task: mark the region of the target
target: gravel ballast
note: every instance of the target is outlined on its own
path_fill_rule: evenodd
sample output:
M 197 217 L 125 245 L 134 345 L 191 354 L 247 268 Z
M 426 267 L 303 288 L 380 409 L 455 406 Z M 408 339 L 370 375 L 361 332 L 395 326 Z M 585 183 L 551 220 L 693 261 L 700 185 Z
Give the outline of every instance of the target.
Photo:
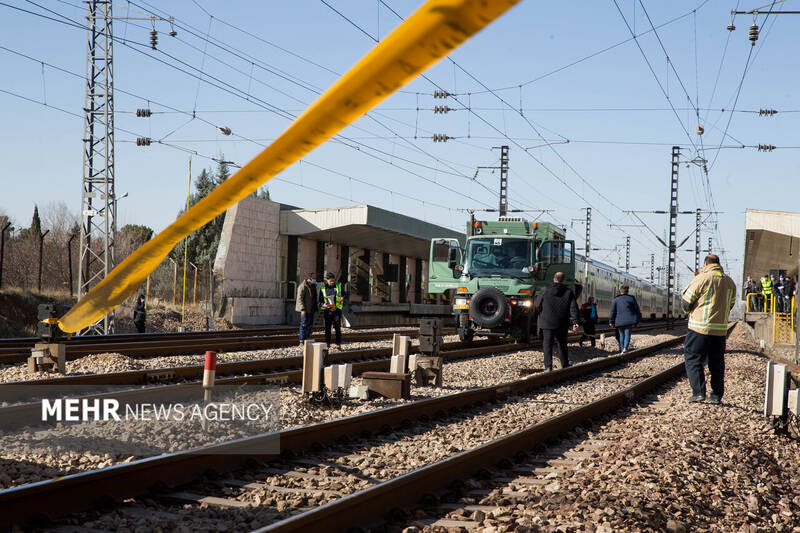
M 116 435 L 105 431 L 102 426 L 81 424 L 46 430 L 34 428 L 14 431 L 0 437 L 0 487 L 12 486 L 129 461 L 141 456 L 129 453 L 114 453 L 112 445 L 103 445 L 94 453 L 80 453 L 70 450 L 53 453 L 32 453 L 50 440 L 57 446 L 60 440 L 79 439 L 94 435 L 101 438 Z M 445 363 L 445 387 L 412 387 L 411 402 L 478 387 L 494 385 L 518 379 L 522 369 L 543 370 L 541 351 L 530 350 L 522 352 L 489 356 Z M 377 399 L 367 402 L 347 401 L 338 409 L 321 408 L 304 402 L 298 386 L 283 386 L 280 390 L 280 421 L 283 428 L 295 427 L 358 414 L 406 402 L 402 400 Z M 175 432 L 154 433 L 153 445 L 166 451 L 179 449 L 176 440 L 184 444 L 196 442 L 194 434 L 182 440 Z M 636 336 L 637 346 L 642 347 L 673 338 L 676 333 L 664 333 L 654 330 Z M 575 361 L 587 360 L 594 357 L 610 355 L 614 352 L 570 346 L 570 357 Z M 358 383 L 360 378 L 354 378 L 354 383 Z
M 147 499 L 136 501 L 136 505 L 147 504 L 137 514 L 144 516 L 165 512 L 174 514 L 169 529 L 179 531 L 214 531 L 221 527 L 237 528 L 243 523 L 255 527 L 295 513 L 302 508 L 317 506 L 369 485 L 383 481 L 520 429 L 616 391 L 675 364 L 681 356 L 677 349 L 660 353 L 578 380 L 546 387 L 529 395 L 510 397 L 503 403 L 471 408 L 426 422 L 415 422 L 413 428 L 406 430 L 395 429 L 376 438 L 357 439 L 351 444 L 340 444 L 333 450 L 321 452 L 310 451 L 299 458 L 270 465 L 275 470 L 291 470 L 295 475 L 238 472 L 228 476 L 257 485 L 252 487 L 229 486 L 222 491 L 222 495 L 256 507 L 219 509 L 205 505 L 165 506 Z M 77 521 L 84 527 L 113 530 L 122 527 L 133 527 L 134 521 L 126 514 L 131 508 L 93 517 L 88 521 Z M 206 482 L 181 489 L 192 493 L 220 495 L 220 486 Z M 303 492 L 274 490 L 274 486 L 305 488 Z M 154 527 L 155 521 L 136 522 L 137 526 Z
M 800 442 L 776 435 L 763 416 L 764 374 L 766 360 L 754 351 L 750 338 L 739 324 L 729 338 L 726 359 L 726 390 L 722 405 L 687 404 L 691 390 L 685 377 L 662 390 L 654 401 L 627 408 L 587 431 L 579 429 L 571 436 L 582 443 L 605 442 L 591 457 L 579 459 L 573 467 L 552 471 L 541 484 L 492 483 L 492 493 L 484 498 L 468 499 L 461 503 L 497 506 L 497 510 L 478 517 L 475 531 L 484 533 L 565 531 L 607 533 L 614 531 L 666 531 L 674 533 L 700 531 L 767 532 L 775 531 L 800 532 L 800 490 L 796 482 L 796 472 L 800 471 Z M 407 531 L 446 532 L 445 527 L 414 521 L 407 523 Z M 476 518 L 472 512 L 433 516 L 438 519 Z

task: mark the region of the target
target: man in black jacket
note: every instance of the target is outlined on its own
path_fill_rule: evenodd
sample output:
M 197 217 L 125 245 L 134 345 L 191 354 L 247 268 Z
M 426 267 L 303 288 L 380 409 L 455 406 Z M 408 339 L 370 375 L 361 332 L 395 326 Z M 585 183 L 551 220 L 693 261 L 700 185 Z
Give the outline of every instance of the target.
M 571 323 L 573 331 L 577 333 L 578 325 L 578 310 L 575 296 L 572 290 L 564 284 L 565 276 L 563 272 L 557 272 L 554 278 L 553 284 L 540 292 L 537 296 L 535 306 L 538 313 L 538 325 L 542 332 L 542 337 L 545 372 L 552 371 L 552 352 L 554 341 L 558 343 L 560 360 L 562 368 L 569 367 L 567 343 L 568 329 Z
M 138 333 L 144 333 L 145 331 L 146 310 L 145 301 L 145 297 L 143 294 L 139 294 L 135 303 L 133 313 L 133 321 Z

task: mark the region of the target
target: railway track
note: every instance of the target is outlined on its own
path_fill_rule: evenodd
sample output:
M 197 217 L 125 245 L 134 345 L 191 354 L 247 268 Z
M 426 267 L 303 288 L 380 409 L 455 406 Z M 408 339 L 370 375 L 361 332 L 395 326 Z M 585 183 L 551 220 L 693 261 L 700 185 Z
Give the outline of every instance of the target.
M 89 374 L 0 383 L 0 403 L 11 404 L 46 395 L 55 386 L 126 386 L 147 385 L 151 386 L 123 391 L 116 390 L 108 395 L 98 394 L 86 397 L 102 399 L 111 395 L 132 402 L 151 395 L 164 399 L 174 396 L 181 397 L 200 386 L 198 379 L 203 376 L 203 365 L 184 366 L 135 370 L 98 374 Z M 216 372 L 218 385 L 235 385 L 277 383 L 298 383 L 302 381 L 302 356 L 294 356 L 222 363 L 218 364 Z M 444 343 L 442 354 L 446 361 L 451 361 L 490 354 L 534 348 L 541 345 L 540 340 L 525 346 L 497 340 L 488 339 L 479 341 Z M 353 376 L 369 371 L 382 371 L 389 367 L 391 348 L 375 348 L 331 353 L 325 362 L 329 364 L 353 363 Z M 33 403 L 0 407 L 0 427 L 7 429 L 24 425 L 30 420 L 35 418 L 41 405 Z M 637 329 L 643 331 L 661 328 L 658 324 Z M 570 343 L 580 339 L 580 333 L 568 336 Z M 411 353 L 418 353 L 418 346 L 411 346 Z M 162 384 L 175 381 L 180 382 L 169 385 Z
M 135 357 L 181 355 L 201 353 L 207 350 L 212 350 L 220 352 L 277 348 L 291 346 L 298 342 L 296 333 L 284 335 L 267 334 L 263 335 L 253 334 L 253 330 L 225 330 L 209 334 L 209 332 L 196 332 L 177 334 L 164 334 L 120 335 L 121 339 L 110 339 L 116 335 L 104 336 L 95 336 L 87 342 L 82 341 L 91 337 L 79 337 L 66 342 L 66 360 L 71 361 L 93 354 L 109 352 Z M 20 339 L 7 339 L 10 346 L 4 346 L 0 340 L 0 364 L 12 364 L 25 362 L 36 338 L 24 338 L 27 348 L 12 345 Z M 414 337 L 418 336 L 418 330 L 413 328 L 404 328 L 388 331 L 343 334 L 343 342 L 364 342 L 389 339 L 394 333 Z M 641 331 L 664 326 L 665 322 L 653 322 L 636 330 Z M 452 328 L 443 328 L 443 335 L 450 335 L 456 331 Z M 324 340 L 324 336 L 317 332 L 312 338 L 317 341 Z M 610 330 L 598 330 L 599 334 Z
M 93 354 L 111 352 L 137 357 L 179 355 L 201 353 L 207 350 L 212 350 L 221 352 L 284 347 L 296 345 L 298 340 L 296 331 L 290 334 L 264 333 L 253 333 L 254 330 L 227 330 L 218 332 L 200 332 L 176 334 L 143 334 L 139 336 L 122 335 L 120 339 L 112 338 L 117 336 L 101 336 L 85 341 L 89 337 L 77 337 L 66 342 L 66 360 L 75 360 Z M 403 328 L 390 331 L 385 331 L 343 334 L 343 342 L 362 342 L 387 339 L 394 333 L 415 337 L 419 331 L 414 328 Z M 25 362 L 34 343 L 26 338 L 26 346 L 5 346 L 0 343 L 0 364 L 11 364 Z M 318 332 L 311 337 L 316 341 L 324 340 L 324 335 Z M 454 329 L 445 327 L 444 334 L 452 334 Z
M 253 502 L 235 498 L 201 495 L 213 485 L 225 495 L 240 490 L 300 494 L 313 492 L 315 498 L 340 498 L 336 491 L 297 488 L 290 485 L 274 488 L 268 483 L 246 481 L 253 478 L 253 458 L 265 461 L 282 461 L 275 454 L 235 456 L 228 453 L 244 446 L 259 448 L 259 442 L 275 438 L 275 433 L 217 445 L 202 450 L 202 454 L 184 452 L 165 455 L 0 491 L 0 505 L 10 510 L 0 520 L 9 523 L 21 523 L 43 513 L 42 501 L 56 502 L 43 508 L 52 515 L 89 508 L 100 500 L 129 498 L 144 494 L 159 500 L 188 501 L 234 510 L 253 507 Z M 595 360 L 545 374 L 537 374 L 513 382 L 405 404 L 360 415 L 278 432 L 283 452 L 299 452 L 311 446 L 316 449 L 326 443 L 399 424 L 412 428 L 408 421 L 417 420 L 413 428 L 441 425 L 438 413 L 459 412 L 457 416 L 467 420 L 483 411 L 491 411 L 510 397 L 523 397 L 546 387 L 554 387 L 623 365 L 619 378 L 605 380 L 603 387 L 618 386 L 625 373 L 625 364 L 679 343 L 682 337 L 618 356 Z M 464 464 L 474 466 L 524 443 L 529 447 L 538 439 L 546 438 L 574 425 L 578 417 L 595 416 L 598 412 L 617 406 L 658 382 L 678 373 L 678 366 L 670 366 L 669 372 L 618 392 L 600 402 L 593 402 L 578 408 L 579 415 L 563 414 L 556 416 L 545 428 L 538 424 L 524 431 L 524 439 L 512 432 L 513 444 L 488 443 L 433 463 L 423 468 L 429 488 L 420 493 L 418 484 L 411 488 L 402 481 L 410 476 L 387 470 L 388 480 L 372 479 L 366 491 L 373 507 L 386 509 L 401 505 L 404 498 L 428 492 L 452 473 L 453 464 L 464 474 Z M 362 492 L 357 492 L 274 525 L 281 530 L 330 530 L 331 524 L 350 525 L 354 515 L 367 520 L 375 517 L 374 510 L 362 515 L 352 507 L 354 501 L 364 502 Z M 168 480 L 172 486 L 195 480 L 209 469 L 221 472 L 234 469 L 249 461 L 248 473 L 240 472 L 236 476 L 246 478 L 202 483 L 199 495 L 191 489 L 175 492 L 170 489 L 152 492 L 154 479 Z M 320 512 L 329 513 L 331 508 L 342 520 L 326 522 L 323 528 L 317 520 Z M 255 473 L 294 472 L 282 463 L 262 472 L 257 468 Z M 284 505 L 271 515 L 267 523 L 285 518 L 288 508 Z M 320 478 L 315 474 L 307 475 L 297 472 L 284 476 L 295 480 Z M 329 463 L 343 454 L 332 451 L 322 453 Z M 376 445 L 395 441 L 390 439 L 379 438 Z M 384 505 L 396 493 L 400 499 Z M 344 471 L 353 472 L 353 466 L 343 466 Z M 383 498 L 383 504 L 376 504 L 374 497 Z M 355 444 L 362 450 L 368 444 Z M 309 461 L 321 463 L 318 457 Z M 469 457 L 468 462 L 463 462 L 466 453 Z M 447 463 L 460 457 L 457 463 Z

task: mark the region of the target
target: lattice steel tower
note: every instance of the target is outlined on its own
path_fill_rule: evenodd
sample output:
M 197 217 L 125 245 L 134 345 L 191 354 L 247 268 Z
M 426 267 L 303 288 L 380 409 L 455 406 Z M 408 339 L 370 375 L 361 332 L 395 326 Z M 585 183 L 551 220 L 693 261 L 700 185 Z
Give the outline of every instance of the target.
M 114 268 L 114 244 L 116 233 L 116 209 L 114 179 L 114 129 L 112 5 L 110 1 L 88 0 L 87 33 L 87 69 L 84 114 L 84 137 L 80 249 L 78 297 L 82 297 Z M 114 332 L 113 312 L 81 333 L 109 334 Z

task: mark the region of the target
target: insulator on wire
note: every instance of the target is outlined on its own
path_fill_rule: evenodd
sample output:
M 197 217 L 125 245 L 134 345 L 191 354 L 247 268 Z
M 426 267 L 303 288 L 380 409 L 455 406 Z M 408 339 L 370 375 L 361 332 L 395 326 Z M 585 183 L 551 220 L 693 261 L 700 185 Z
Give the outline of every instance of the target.
M 696 127 L 696 131 L 697 135 L 703 135 L 704 131 L 704 127 L 703 126 L 698 124 Z
M 774 109 L 759 109 L 759 113 L 758 111 L 759 116 L 770 116 L 774 115 L 778 113 L 778 111 Z
M 777 148 L 774 145 L 760 144 L 758 145 L 757 146 L 757 151 L 762 152 L 770 152 Z
M 756 41 L 758 40 L 759 34 L 759 29 L 758 25 L 754 24 L 750 26 L 749 31 L 749 40 L 751 41 L 751 45 L 754 46 Z
M 140 108 L 136 110 L 136 116 L 140 118 L 146 118 L 151 116 L 151 109 L 147 108 Z
M 447 98 L 452 95 L 446 91 L 442 90 L 434 90 L 433 95 L 434 98 Z
M 437 114 L 445 114 L 451 111 L 452 111 L 456 110 L 447 106 L 434 106 L 434 113 Z
M 155 51 L 157 46 L 158 40 L 158 33 L 154 28 L 150 33 L 150 40 L 151 48 Z
M 220 133 L 227 136 L 231 135 L 232 132 L 230 128 L 226 126 L 219 126 L 218 129 Z
M 446 142 L 447 140 L 452 138 L 445 134 L 433 134 L 432 138 L 434 143 L 435 142 Z
M 140 137 L 136 139 L 136 145 L 139 146 L 150 146 L 151 144 L 151 138 L 145 137 Z
M 735 31 L 736 28 L 734 24 L 732 23 L 728 25 L 726 29 L 731 32 L 734 31 Z

